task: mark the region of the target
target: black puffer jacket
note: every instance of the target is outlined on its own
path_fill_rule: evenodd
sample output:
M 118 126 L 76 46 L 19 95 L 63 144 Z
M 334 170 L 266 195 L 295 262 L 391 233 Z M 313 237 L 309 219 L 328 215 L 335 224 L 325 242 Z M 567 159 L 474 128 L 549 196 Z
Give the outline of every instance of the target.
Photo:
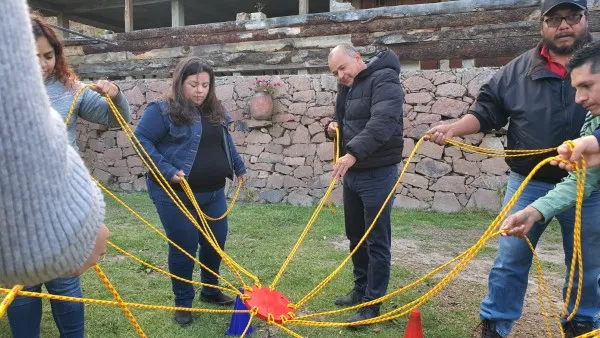
M 373 168 L 399 163 L 402 159 L 403 141 L 403 110 L 404 94 L 399 80 L 400 64 L 398 57 L 394 52 L 388 50 L 380 53 L 369 61 L 366 69 L 357 75 L 351 88 L 340 85 L 336 101 L 335 119 L 338 123 L 341 131 L 342 146 L 341 150 L 342 154 L 349 153 L 357 158 L 357 163 L 349 170 L 357 170 Z
M 575 91 L 571 86 L 570 75 L 564 79 L 547 69 L 546 64 L 540 53 L 542 44 L 516 58 L 496 73 L 488 83 L 481 87 L 475 109 L 472 113 L 480 121 L 481 131 L 503 128 L 510 119 L 507 136 L 507 149 L 538 149 L 556 147 L 566 140 L 578 138 L 587 112 L 585 108 L 575 103 Z M 552 155 L 552 153 L 537 156 L 506 158 L 507 163 L 512 171 L 527 176 L 540 161 Z M 567 175 L 565 171 L 556 166 L 546 165 L 537 172 L 533 179 L 556 184 Z

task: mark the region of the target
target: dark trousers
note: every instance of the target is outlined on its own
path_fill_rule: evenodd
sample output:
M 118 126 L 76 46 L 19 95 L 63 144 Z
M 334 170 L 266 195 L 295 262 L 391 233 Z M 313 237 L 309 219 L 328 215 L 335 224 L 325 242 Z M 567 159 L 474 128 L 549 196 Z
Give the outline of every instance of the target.
M 354 249 L 379 211 L 383 203 L 393 187 L 398 177 L 398 168 L 396 164 L 388 166 L 361 171 L 348 171 L 343 179 L 343 196 L 346 234 L 350 242 L 350 250 Z M 394 199 L 391 199 L 377 221 L 366 240 L 352 257 L 355 288 L 365 293 L 364 301 L 376 299 L 386 294 L 390 276 L 391 256 L 390 250 L 391 242 L 391 210 Z
M 221 258 L 196 227 L 182 213 L 158 185 L 147 179 L 149 193 L 154 203 L 168 238 L 184 249 L 187 253 L 195 257 L 197 253 L 199 261 L 206 265 L 209 269 L 218 274 L 221 261 Z M 213 218 L 221 216 L 227 210 L 224 188 L 217 191 L 205 193 L 195 193 L 195 198 L 203 212 Z M 193 280 L 193 271 L 196 263 L 176 248 L 169 244 L 168 262 L 169 272 L 175 275 L 189 280 Z M 175 296 L 175 305 L 182 307 L 191 307 L 195 294 L 194 286 L 188 283 L 172 279 L 172 289 Z M 219 246 L 224 249 L 228 228 L 227 217 L 219 221 L 214 222 L 208 221 L 208 225 L 212 230 Z M 201 282 L 213 285 L 218 285 L 217 277 L 201 268 Z M 178 191 L 177 193 L 188 209 L 200 223 L 197 213 L 184 193 Z M 219 291 L 215 288 L 203 287 L 201 293 L 211 296 Z

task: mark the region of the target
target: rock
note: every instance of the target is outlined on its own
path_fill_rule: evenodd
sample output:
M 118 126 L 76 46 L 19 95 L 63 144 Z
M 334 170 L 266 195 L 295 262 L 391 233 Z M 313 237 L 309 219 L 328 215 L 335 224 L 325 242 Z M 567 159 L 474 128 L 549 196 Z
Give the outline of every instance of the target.
M 272 121 L 266 120 L 257 120 L 251 119 L 246 121 L 247 127 L 250 129 L 256 129 L 265 128 L 269 127 L 273 125 Z
M 144 165 L 142 161 L 139 157 L 135 156 L 131 156 L 127 158 L 126 162 L 128 167 L 143 167 Z
M 327 137 L 326 139 L 325 134 L 326 133 L 322 132 L 317 134 L 311 139 L 311 143 L 316 144 L 324 143 L 327 142 Z
M 147 81 L 146 85 L 148 89 L 148 90 L 163 94 L 170 90 L 171 82 L 171 80 L 155 80 L 153 81 Z M 226 94 L 230 88 L 227 87 L 231 87 L 231 92 L 233 92 L 233 86 L 228 86 L 222 85 L 224 86 L 217 86 L 216 88 L 216 92 L 218 96 L 219 94 L 219 90 L 224 91 Z M 219 98 L 223 101 L 224 99 Z M 220 88 L 223 87 L 225 88 Z
M 415 188 L 410 188 L 409 191 L 413 196 L 419 200 L 424 201 L 432 201 L 434 196 L 434 193 L 430 191 L 425 189 Z
M 458 159 L 462 157 L 462 152 L 459 148 L 450 146 L 446 146 L 444 149 L 444 156 L 448 156 L 453 158 L 454 160 Z
M 490 173 L 498 175 L 503 175 L 507 173 L 509 169 L 508 165 L 505 162 L 504 158 L 498 157 L 489 158 L 482 161 L 481 168 L 482 172 Z
M 323 132 L 324 132 L 325 129 L 324 128 L 320 123 L 316 122 L 315 122 L 308 125 L 308 129 L 311 136 L 313 136 L 318 133 Z
M 309 76 L 292 76 L 288 78 L 287 77 L 287 81 L 295 90 L 296 91 L 301 91 L 310 90 L 311 88 L 311 80 Z
M 338 84 L 336 78 L 329 74 L 321 74 L 320 78 L 321 84 L 321 88 L 327 90 L 335 92 L 337 92 L 337 90 Z
M 313 204 L 313 197 L 312 197 L 307 194 L 303 192 L 296 191 L 292 191 L 288 196 L 287 201 L 291 204 L 297 206 L 309 206 Z
M 258 162 L 261 163 L 281 163 L 285 157 L 281 154 L 274 154 L 266 152 L 262 152 L 259 156 L 258 158 Z
M 270 130 L 270 135 L 275 138 L 283 137 L 285 130 L 282 126 L 278 125 L 274 125 Z
M 326 106 L 333 105 L 333 97 L 331 93 L 327 92 L 317 92 L 316 95 L 316 103 L 317 105 Z
M 292 145 L 288 147 L 283 150 L 283 154 L 287 156 L 294 157 L 308 156 L 307 151 L 307 146 L 302 144 L 292 144 Z
M 405 209 L 418 210 L 428 209 L 429 205 L 426 203 L 420 200 L 406 196 L 402 195 L 396 195 L 393 205 L 393 207 L 397 207 Z
M 292 167 L 277 163 L 275 165 L 275 171 L 279 172 L 283 174 L 288 175 L 291 173 L 292 173 L 293 169 Z
M 133 183 L 133 190 L 136 191 L 142 191 L 146 189 L 146 182 L 145 177 L 139 177 L 141 178 L 137 178 Z
M 333 142 L 325 142 L 327 143 L 322 143 L 317 146 L 317 154 L 318 158 L 322 161 L 329 161 L 333 160 L 334 156 L 334 146 Z
M 298 187 L 303 187 L 306 185 L 305 184 L 302 180 L 295 178 L 291 176 L 284 176 L 283 185 L 284 183 L 284 188 L 289 189 L 287 188 Z
M 424 158 L 416 164 L 416 172 L 420 173 L 426 176 L 435 178 L 443 176 L 450 172 L 451 172 L 451 168 L 448 164 L 428 158 Z
M 469 104 L 465 102 L 453 99 L 447 98 L 440 98 L 433 104 L 431 112 L 435 114 L 439 114 L 439 115 L 453 118 L 457 118 L 461 116 L 468 111 Z
M 260 145 L 253 144 L 249 144 L 246 148 L 245 152 L 243 153 L 254 156 L 259 156 L 265 148 L 264 146 Z
M 283 178 L 280 174 L 276 173 L 272 173 L 267 179 L 266 187 L 268 188 L 275 189 L 279 189 L 283 187 Z
M 297 178 L 312 177 L 313 173 L 313 168 L 310 166 L 300 166 L 296 168 L 293 173 L 293 176 Z
M 293 103 L 289 106 L 289 110 L 288 111 L 290 114 L 303 116 L 307 111 L 307 104 L 304 102 L 296 102 L 298 103 Z
M 453 161 L 453 168 L 454 172 L 465 175 L 476 176 L 480 175 L 480 171 L 478 163 L 474 162 L 467 161 L 462 159 L 457 159 Z
M 467 89 L 463 86 L 459 84 L 453 83 L 446 83 L 437 87 L 437 89 L 435 95 L 439 97 L 444 97 L 461 98 L 467 93 Z
M 402 157 L 406 158 L 410 155 L 413 150 L 415 145 L 415 141 L 413 139 L 409 138 L 404 138 L 404 144 Z
M 273 119 L 274 121 L 279 123 L 292 122 L 296 121 L 296 116 L 292 114 L 288 113 L 282 113 L 274 116 Z
M 454 82 L 456 81 L 456 77 L 455 75 L 451 73 L 444 72 L 442 73 L 437 73 L 434 79 L 434 85 L 437 86 L 444 83 L 449 82 Z
M 432 94 L 427 92 L 421 92 L 417 93 L 410 93 L 405 95 L 405 103 L 414 105 L 419 104 L 424 105 L 430 102 L 433 98 Z
M 289 133 L 287 133 L 282 136 L 272 141 L 276 144 L 279 144 L 285 146 L 291 145 L 292 142 Z
M 264 189 L 259 194 L 259 198 L 269 203 L 280 203 L 286 195 L 286 193 L 284 190 L 280 190 Z
M 334 116 L 334 107 L 332 106 L 314 106 L 316 107 L 309 107 L 306 114 L 309 116 L 314 117 L 330 117 Z
M 109 182 L 112 176 L 111 174 L 101 169 L 100 169 L 97 168 L 93 170 L 93 177 L 102 182 Z
M 431 142 L 422 142 L 420 146 L 417 151 L 417 154 L 421 154 L 434 159 L 441 159 L 444 151 L 444 146 L 441 146 Z
M 266 145 L 265 150 L 267 152 L 277 154 L 281 154 L 283 150 L 283 146 L 279 144 L 271 143 Z
M 500 194 L 496 191 L 489 190 L 483 189 L 477 189 L 471 196 L 467 205 L 468 208 L 479 208 L 491 210 L 496 211 L 500 210 L 501 206 L 501 198 Z
M 256 144 L 258 143 L 263 144 L 269 143 L 272 141 L 272 137 L 268 134 L 262 132 L 258 130 L 252 130 L 246 138 L 246 143 L 251 144 Z
M 407 184 L 418 188 L 427 189 L 429 185 L 429 183 L 428 179 L 424 177 L 417 174 L 405 173 L 403 177 L 402 182 L 403 184 Z
M 431 92 L 435 91 L 435 86 L 429 80 L 419 76 L 412 76 L 402 81 L 403 87 L 409 92 L 418 92 L 424 90 Z
M 107 160 L 111 161 L 115 161 L 121 159 L 122 159 L 122 152 L 121 148 L 110 148 L 112 149 L 107 149 L 104 153 L 104 158 Z
M 469 96 L 473 97 L 477 97 L 478 94 L 481 86 L 489 81 L 493 75 L 497 72 L 497 70 L 491 69 L 486 69 L 475 77 L 473 80 L 469 81 L 468 86 L 467 84 L 468 92 Z
M 315 100 L 315 91 L 313 90 L 305 90 L 307 91 L 302 91 L 294 92 L 293 97 L 293 101 L 298 102 L 311 102 Z
M 433 210 L 443 212 L 451 212 L 449 213 L 459 212 L 462 208 L 461 204 L 453 193 L 441 192 L 436 192 L 434 196 L 432 207 Z
M 497 191 L 504 190 L 508 181 L 508 177 L 503 175 L 501 176 L 491 176 L 483 175 L 475 178 L 475 179 L 471 184 L 472 186 L 485 189 Z
M 439 191 L 458 193 L 466 193 L 465 178 L 462 176 L 443 176 L 436 181 L 428 190 Z
M 441 120 L 441 115 L 437 114 L 419 113 L 416 117 L 414 121 L 415 124 L 428 124 L 435 123 Z M 428 106 L 429 110 L 432 108 Z
M 304 165 L 305 163 L 305 158 L 303 157 L 285 157 L 283 161 L 284 164 L 290 166 L 295 166 Z
M 274 164 L 270 163 L 252 163 L 247 166 L 247 168 L 252 170 L 257 171 L 257 170 L 271 172 L 269 171 L 273 171 Z
M 305 126 L 301 125 L 300 125 L 293 134 L 292 139 L 292 143 L 295 144 L 305 144 L 310 143 L 310 135 L 308 130 Z
M 138 86 L 134 86 L 132 89 L 124 91 L 124 93 L 123 93 L 127 100 L 130 105 L 133 105 L 140 106 L 147 102 L 145 97 Z
M 499 137 L 494 136 L 490 135 L 486 135 L 481 142 L 480 147 L 485 148 L 489 148 L 493 149 L 504 150 L 504 146 L 503 146 L 501 138 Z

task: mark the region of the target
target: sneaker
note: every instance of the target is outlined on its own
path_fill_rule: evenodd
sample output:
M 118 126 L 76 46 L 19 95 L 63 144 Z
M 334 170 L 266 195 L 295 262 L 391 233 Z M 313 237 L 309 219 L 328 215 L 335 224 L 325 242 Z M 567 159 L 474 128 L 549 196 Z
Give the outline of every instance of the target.
M 594 330 L 592 322 L 585 322 L 571 321 L 563 324 L 563 330 L 565 334 L 565 338 L 572 338 L 577 337 L 586 333 L 588 333 Z
M 371 306 L 370 306 L 359 309 L 358 311 L 355 315 L 347 320 L 348 323 L 351 323 L 369 319 L 376 317 L 380 315 L 380 312 L 378 308 L 375 308 Z M 348 327 L 350 328 L 356 329 L 363 328 L 374 324 L 363 324 L 359 325 L 352 325 Z
M 179 310 L 176 310 L 175 313 L 174 319 L 176 323 L 183 327 L 187 326 L 191 324 L 193 320 L 191 312 Z
M 233 304 L 235 300 L 235 299 L 227 296 L 221 291 L 219 290 L 218 292 L 212 295 L 208 295 L 201 293 L 200 294 L 200 301 L 207 303 L 215 304 L 221 306 L 228 306 Z
M 503 338 L 496 330 L 496 326 L 494 322 L 486 319 L 481 321 L 481 322 L 476 329 L 476 332 L 480 327 L 481 329 L 481 333 L 480 337 L 483 338 Z
M 362 303 L 362 299 L 365 293 L 356 289 L 351 290 L 347 295 L 338 297 L 335 301 L 335 305 L 342 306 L 352 306 L 357 305 Z

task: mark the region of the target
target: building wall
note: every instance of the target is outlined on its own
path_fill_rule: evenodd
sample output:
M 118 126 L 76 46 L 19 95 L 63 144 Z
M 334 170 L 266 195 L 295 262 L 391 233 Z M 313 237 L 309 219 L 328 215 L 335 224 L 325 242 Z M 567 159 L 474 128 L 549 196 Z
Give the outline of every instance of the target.
M 242 199 L 270 203 L 288 203 L 306 205 L 314 203 L 322 196 L 331 179 L 330 175 L 333 155 L 333 143 L 325 139 L 324 127 L 332 119 L 337 86 L 334 78 L 328 75 L 291 75 L 273 77 L 282 83 L 275 95 L 275 107 L 272 121 L 266 122 L 252 121 L 249 116 L 248 102 L 253 93 L 249 88 L 256 77 L 220 77 L 217 82 L 217 95 L 235 120 L 232 130 L 233 138 L 249 170 L 249 180 L 242 195 Z M 453 148 L 446 148 L 426 142 L 419 150 L 398 190 L 394 204 L 399 207 L 455 211 L 470 206 L 498 209 L 500 205 L 501 192 L 506 181 L 507 167 L 501 158 L 485 158 Z M 467 112 L 480 86 L 494 73 L 495 69 L 482 69 L 406 72 L 401 75 L 406 93 L 404 112 L 405 158 L 410 154 L 419 138 L 431 127 L 437 124 L 454 121 Z M 78 145 L 94 177 L 114 188 L 128 191 L 145 189 L 143 166 L 122 132 L 80 122 L 78 126 Z M 157 99 L 169 86 L 168 80 L 147 79 L 118 82 L 131 104 L 135 125 L 148 102 Z M 477 134 L 465 140 L 471 144 L 502 148 L 504 136 Z M 341 204 L 341 186 L 333 191 L 333 203 Z

